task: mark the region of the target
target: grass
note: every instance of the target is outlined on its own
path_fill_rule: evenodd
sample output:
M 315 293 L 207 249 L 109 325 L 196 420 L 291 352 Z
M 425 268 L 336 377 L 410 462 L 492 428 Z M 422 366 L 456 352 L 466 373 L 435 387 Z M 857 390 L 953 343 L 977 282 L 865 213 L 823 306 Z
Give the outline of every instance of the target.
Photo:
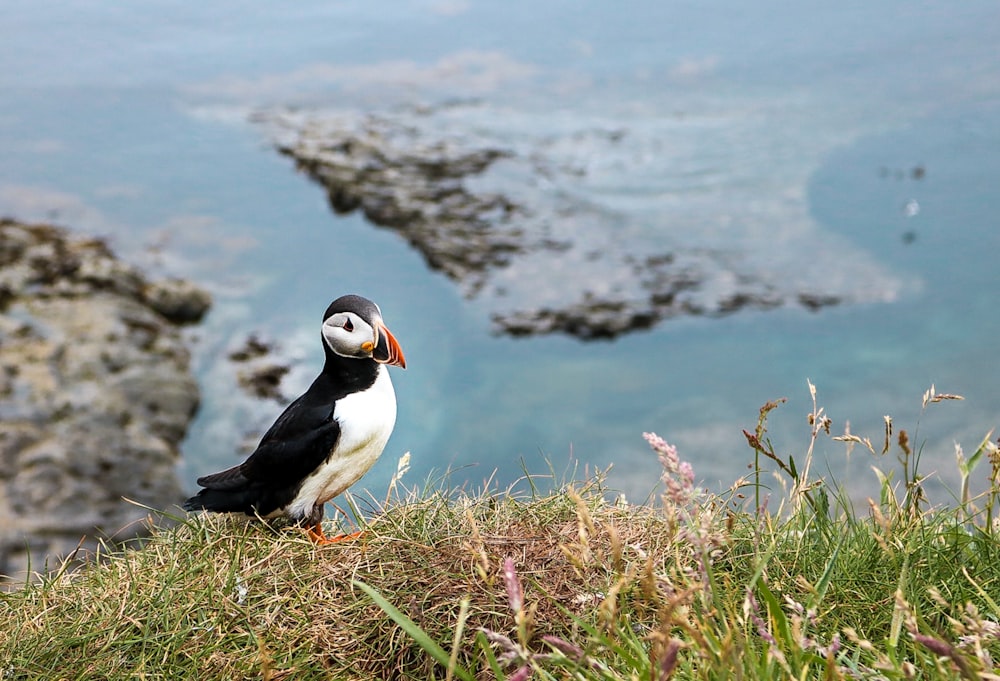
M 779 403 L 768 403 L 748 438 L 755 464 L 750 476 L 723 494 L 710 494 L 693 486 L 694 472 L 671 445 L 651 434 L 647 438 L 663 467 L 663 499 L 641 506 L 613 502 L 600 477 L 566 484 L 556 492 L 540 492 L 529 477 L 515 489 L 474 494 L 438 488 L 404 490 L 396 481 L 359 541 L 317 548 L 298 530 L 221 517 L 190 516 L 154 533 L 141 547 L 112 550 L 82 570 L 57 572 L 0 596 L 0 679 L 638 679 L 883 679 L 1000 678 L 994 660 L 1000 652 L 1000 544 L 996 519 L 1000 458 L 988 435 L 972 456 L 957 461 L 964 483 L 954 506 L 930 508 L 922 495 L 918 458 L 905 431 L 895 435 L 887 424 L 884 446 L 897 452 L 899 470 L 880 470 L 881 497 L 857 512 L 842 491 L 810 474 L 814 444 L 829 435 L 830 420 L 814 405 L 808 443 L 798 461 L 776 455 L 767 438 L 767 416 Z M 760 491 L 773 481 L 769 468 L 786 484 L 779 508 L 764 511 Z M 988 492 L 971 497 L 968 480 L 988 466 Z M 860 437 L 844 434 L 845 445 L 880 449 Z M 924 407 L 949 398 L 928 392 Z

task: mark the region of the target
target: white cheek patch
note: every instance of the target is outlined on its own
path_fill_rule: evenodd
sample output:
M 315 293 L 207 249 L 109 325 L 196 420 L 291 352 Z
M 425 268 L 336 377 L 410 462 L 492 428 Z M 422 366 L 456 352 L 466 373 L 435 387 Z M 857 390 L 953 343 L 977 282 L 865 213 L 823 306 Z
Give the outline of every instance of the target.
M 344 330 L 340 327 L 337 327 L 326 322 L 322 326 L 322 336 L 327 347 L 335 352 L 338 344 L 337 333 Z
M 344 315 L 336 315 L 323 323 L 322 330 L 322 337 L 328 348 L 336 354 L 345 357 L 366 357 L 370 355 L 362 349 L 363 342 L 370 341 L 374 333 L 372 327 L 359 317 L 351 313 L 345 313 L 353 325 L 353 329 L 349 331 L 342 326 Z

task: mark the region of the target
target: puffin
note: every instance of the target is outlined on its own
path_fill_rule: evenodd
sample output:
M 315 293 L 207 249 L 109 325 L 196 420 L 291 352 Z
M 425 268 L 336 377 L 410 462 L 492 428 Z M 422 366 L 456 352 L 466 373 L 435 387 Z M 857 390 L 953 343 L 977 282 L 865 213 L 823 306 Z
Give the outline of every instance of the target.
M 293 401 L 267 430 L 253 453 L 238 466 L 198 478 L 197 483 L 202 489 L 184 503 L 185 510 L 243 514 L 265 518 L 286 517 L 307 528 L 308 535 L 316 544 L 328 544 L 356 537 L 359 533 L 327 537 L 323 531 L 324 505 L 360 479 L 380 456 L 395 425 L 396 401 L 388 366 L 406 367 L 400 344 L 384 323 L 377 304 L 359 295 L 345 295 L 331 302 L 324 315 L 320 333 L 326 358 L 322 371 L 305 393 Z

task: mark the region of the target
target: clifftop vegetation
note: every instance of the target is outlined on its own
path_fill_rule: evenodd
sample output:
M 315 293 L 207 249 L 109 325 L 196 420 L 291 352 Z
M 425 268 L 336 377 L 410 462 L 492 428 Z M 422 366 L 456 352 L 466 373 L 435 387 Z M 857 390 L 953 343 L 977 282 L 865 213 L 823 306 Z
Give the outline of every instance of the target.
M 673 447 L 652 433 L 646 436 L 663 466 L 662 491 L 651 504 L 625 505 L 605 489 L 600 478 L 561 484 L 528 476 L 512 489 L 471 492 L 434 486 L 408 490 L 395 478 L 385 499 L 342 516 L 361 523 L 366 533 L 357 541 L 316 548 L 301 531 L 231 518 L 191 516 L 155 533 L 140 547 L 114 552 L 84 569 L 57 573 L 0 597 L 0 676 L 4 679 L 192 678 L 207 679 L 412 679 L 925 678 L 998 678 L 995 660 L 1000 652 L 1000 544 L 998 530 L 1000 455 L 989 434 L 971 455 L 957 458 L 963 484 L 952 506 L 931 508 L 923 498 L 918 446 L 888 424 L 884 444 L 841 435 L 849 446 L 893 449 L 899 468 L 879 471 L 881 497 L 859 512 L 831 482 L 810 476 L 813 444 L 828 435 L 830 421 L 814 406 L 805 456 L 781 459 L 768 445 L 767 404 L 754 431 L 746 433 L 754 461 L 750 474 L 723 494 L 710 494 L 694 486 L 694 472 Z M 988 471 L 988 491 L 977 496 L 970 492 L 972 476 Z M 956 397 L 931 392 L 924 396 L 925 406 Z M 771 495 L 765 511 L 760 493 L 767 486 Z

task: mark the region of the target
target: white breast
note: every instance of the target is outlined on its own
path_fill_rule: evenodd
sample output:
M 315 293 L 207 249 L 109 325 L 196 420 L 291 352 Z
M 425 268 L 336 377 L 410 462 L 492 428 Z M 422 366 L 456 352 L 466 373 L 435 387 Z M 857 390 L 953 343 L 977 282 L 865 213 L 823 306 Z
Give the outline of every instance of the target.
M 341 493 L 358 480 L 368 471 L 381 454 L 393 429 L 396 416 L 396 400 L 388 369 L 380 365 L 376 381 L 368 390 L 343 397 L 337 402 L 333 417 L 340 423 L 341 433 L 335 451 L 326 462 L 306 479 L 296 497 L 284 512 L 293 517 L 304 517 L 309 515 L 315 504 L 323 504 Z

